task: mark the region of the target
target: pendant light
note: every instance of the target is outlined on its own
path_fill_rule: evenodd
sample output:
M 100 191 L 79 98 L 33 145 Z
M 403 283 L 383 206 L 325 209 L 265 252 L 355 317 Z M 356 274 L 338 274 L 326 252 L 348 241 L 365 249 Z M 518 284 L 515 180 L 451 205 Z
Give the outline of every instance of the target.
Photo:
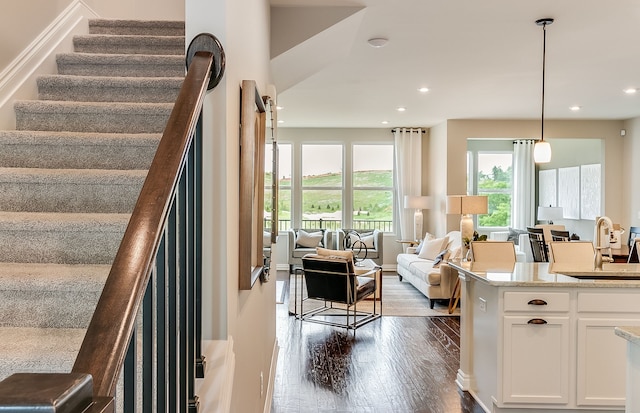
M 544 18 L 536 20 L 536 24 L 543 27 L 543 54 L 542 77 L 542 98 L 541 121 L 541 134 L 540 139 L 534 146 L 534 161 L 537 163 L 548 163 L 551 159 L 551 147 L 549 143 L 544 140 L 544 116 L 545 94 L 545 77 L 546 55 L 546 26 L 553 23 L 555 19 L 549 18 Z

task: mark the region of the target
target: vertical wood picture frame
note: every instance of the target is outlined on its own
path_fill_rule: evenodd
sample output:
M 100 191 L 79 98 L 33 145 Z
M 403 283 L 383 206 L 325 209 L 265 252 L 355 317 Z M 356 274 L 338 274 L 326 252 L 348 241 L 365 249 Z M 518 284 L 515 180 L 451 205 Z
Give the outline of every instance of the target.
M 239 196 L 239 290 L 250 290 L 264 271 L 263 250 L 264 178 L 266 119 L 265 106 L 257 90 L 255 80 L 243 80 L 241 87 L 241 98 Z

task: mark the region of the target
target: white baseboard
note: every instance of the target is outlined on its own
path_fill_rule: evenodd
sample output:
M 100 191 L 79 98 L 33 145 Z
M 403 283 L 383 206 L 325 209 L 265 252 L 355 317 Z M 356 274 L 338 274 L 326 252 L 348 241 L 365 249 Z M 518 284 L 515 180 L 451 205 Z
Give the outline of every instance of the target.
M 227 340 L 204 340 L 202 344 L 202 352 L 205 357 L 206 365 L 205 378 L 196 380 L 195 387 L 195 393 L 198 397 L 200 404 L 200 411 L 215 413 L 229 413 L 231 404 L 233 385 L 235 370 L 235 358 L 233 338 L 230 335 Z
M 271 413 L 271 402 L 273 397 L 275 377 L 276 373 L 279 353 L 279 347 L 277 338 L 276 338 L 273 349 L 270 366 L 269 377 L 266 394 L 265 401 L 264 410 L 263 408 L 264 413 Z
M 56 54 L 73 51 L 73 45 L 72 41 L 73 35 L 88 33 L 88 25 L 85 21 L 99 16 L 81 0 L 75 0 L 15 59 L 0 73 L 0 129 L 15 129 L 15 115 L 13 104 L 16 100 L 37 99 L 37 88 L 36 79 L 39 75 L 57 73 L 56 60 Z

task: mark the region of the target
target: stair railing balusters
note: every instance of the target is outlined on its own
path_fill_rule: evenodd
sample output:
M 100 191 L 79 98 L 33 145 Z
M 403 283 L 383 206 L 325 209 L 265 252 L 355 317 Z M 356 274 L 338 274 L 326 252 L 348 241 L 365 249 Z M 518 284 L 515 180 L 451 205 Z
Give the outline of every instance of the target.
M 115 413 L 117 404 L 121 404 L 125 412 L 132 413 L 142 404 L 144 412 L 197 412 L 198 405 L 194 390 L 196 372 L 200 378 L 205 367 L 201 351 L 201 280 L 202 154 L 202 108 L 205 92 L 219 83 L 224 73 L 224 53 L 218 40 L 210 34 L 200 34 L 192 42 L 187 53 L 188 71 L 150 168 L 82 344 L 71 373 L 55 375 L 61 389 L 58 397 L 71 398 L 84 413 Z M 27 377 L 29 385 L 23 386 L 25 400 L 51 382 L 51 374 L 18 374 L 0 382 L 0 395 L 5 381 L 10 392 Z M 114 402 L 121 372 L 125 380 L 121 403 Z M 35 400 L 31 411 L 21 399 L 22 412 L 35 412 L 42 408 Z M 87 398 L 87 389 L 91 389 L 93 397 Z M 138 332 L 142 341 L 138 348 Z M 138 373 L 142 378 L 142 383 L 138 383 Z

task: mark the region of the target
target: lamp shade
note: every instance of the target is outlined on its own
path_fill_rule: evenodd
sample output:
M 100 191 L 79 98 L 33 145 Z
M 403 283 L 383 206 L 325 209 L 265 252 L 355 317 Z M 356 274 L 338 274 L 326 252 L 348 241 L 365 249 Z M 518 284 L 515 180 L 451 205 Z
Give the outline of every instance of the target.
M 550 207 L 538 206 L 537 213 L 539 220 L 544 220 L 549 221 L 558 220 L 563 218 L 563 207 Z
M 462 197 L 461 204 L 461 214 L 486 214 L 488 211 L 488 196 L 474 195 L 472 196 L 468 196 Z
M 431 205 L 431 201 L 430 197 L 426 196 L 410 196 L 408 195 L 404 197 L 404 207 L 407 209 L 429 209 Z
M 454 195 L 450 196 L 447 196 L 446 207 L 446 213 L 449 214 L 461 214 L 462 212 L 462 200 L 463 196 L 461 195 Z
M 552 154 L 551 147 L 549 143 L 545 141 L 537 141 L 534 146 L 534 163 L 546 163 L 550 162 Z

